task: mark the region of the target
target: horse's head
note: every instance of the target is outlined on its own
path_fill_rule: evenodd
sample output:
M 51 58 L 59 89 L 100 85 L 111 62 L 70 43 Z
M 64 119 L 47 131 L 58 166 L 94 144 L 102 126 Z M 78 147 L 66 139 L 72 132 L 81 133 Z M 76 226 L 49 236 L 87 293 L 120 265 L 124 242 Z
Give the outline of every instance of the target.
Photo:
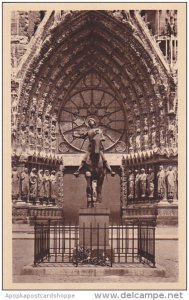
M 96 133 L 92 140 L 91 145 L 91 153 L 100 154 L 100 149 L 101 151 L 103 147 L 102 142 L 105 140 L 102 132 L 100 129 L 97 129 Z

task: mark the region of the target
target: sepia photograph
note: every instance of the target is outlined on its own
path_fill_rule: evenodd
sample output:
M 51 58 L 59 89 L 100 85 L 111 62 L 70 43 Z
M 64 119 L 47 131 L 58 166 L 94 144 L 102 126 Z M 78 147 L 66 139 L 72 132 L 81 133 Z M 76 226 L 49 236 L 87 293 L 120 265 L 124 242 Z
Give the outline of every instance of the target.
M 92 9 L 85 4 L 70 5 L 65 3 L 53 4 L 21 4 L 17 5 L 5 3 L 3 14 L 4 64 L 7 97 L 4 101 L 4 132 L 4 140 L 4 184 L 7 191 L 4 201 L 3 217 L 5 246 L 4 255 L 4 287 L 17 289 L 36 288 L 56 289 L 92 289 L 96 287 L 150 289 L 154 286 L 158 289 L 168 288 L 173 289 L 186 288 L 186 201 L 185 138 L 186 122 L 185 110 L 186 102 L 186 78 L 181 65 L 186 65 L 185 46 L 186 3 L 164 3 L 159 5 L 150 3 L 131 4 L 98 5 Z M 10 160 L 10 171 L 7 164 Z

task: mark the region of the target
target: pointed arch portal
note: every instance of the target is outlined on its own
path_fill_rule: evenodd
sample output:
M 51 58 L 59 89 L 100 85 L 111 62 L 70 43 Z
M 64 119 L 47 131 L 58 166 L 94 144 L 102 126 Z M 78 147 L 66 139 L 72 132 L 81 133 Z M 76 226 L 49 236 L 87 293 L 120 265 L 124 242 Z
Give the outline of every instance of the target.
M 20 92 L 18 129 L 21 133 L 20 140 L 23 136 L 27 125 L 29 129 L 29 136 L 33 136 L 33 144 L 37 145 L 37 150 L 49 150 L 55 153 L 78 153 L 85 150 L 86 145 L 77 140 L 73 140 L 72 135 L 68 133 L 77 129 L 84 130 L 87 118 L 94 115 L 106 134 L 106 151 L 116 153 L 124 152 L 128 153 L 130 148 L 137 149 L 137 133 L 140 129 L 140 150 L 145 150 L 145 134 L 148 135 L 150 148 L 152 145 L 152 136 L 156 131 L 155 142 L 158 147 L 162 142 L 168 125 L 166 116 L 168 91 L 166 85 L 169 77 L 152 52 L 141 38 L 139 33 L 128 19 L 123 23 L 110 12 L 104 11 L 73 11 L 60 21 L 56 24 L 54 14 L 51 15 L 41 36 L 38 41 L 41 46 L 29 54 L 18 75 L 25 77 Z M 44 125 L 40 128 L 39 123 Z
M 139 202 L 132 192 L 133 180 L 140 170 L 145 169 L 148 176 L 149 168 L 154 171 L 154 193 L 153 200 L 145 198 L 156 204 L 158 200 L 157 177 L 159 165 L 163 163 L 167 169 L 172 163 L 176 171 L 177 157 L 177 126 L 176 117 L 177 101 L 176 84 L 168 66 L 161 56 L 161 52 L 157 45 L 137 16 L 137 11 L 100 11 L 48 11 L 40 24 L 25 53 L 19 66 L 15 77 L 18 82 L 12 84 L 12 125 L 13 164 L 25 162 L 38 165 L 42 164 L 43 168 L 51 164 L 53 168 L 60 164 L 61 174 L 63 174 L 62 160 L 65 166 L 64 175 L 59 183 L 59 199 L 64 202 L 64 214 L 67 219 L 77 219 L 78 208 L 86 206 L 85 183 L 84 175 L 78 178 L 77 183 L 73 175 L 87 146 L 87 142 L 73 137 L 73 131 L 86 132 L 88 118 L 93 117 L 105 135 L 105 155 L 108 161 L 120 176 L 108 177 L 103 186 L 103 205 L 111 209 L 111 218 L 120 220 L 120 216 L 126 220 L 141 217 L 141 205 L 133 211 L 133 201 Z M 143 217 L 154 214 L 150 207 L 147 212 L 144 202 Z M 15 95 L 15 90 L 19 90 L 18 101 Z

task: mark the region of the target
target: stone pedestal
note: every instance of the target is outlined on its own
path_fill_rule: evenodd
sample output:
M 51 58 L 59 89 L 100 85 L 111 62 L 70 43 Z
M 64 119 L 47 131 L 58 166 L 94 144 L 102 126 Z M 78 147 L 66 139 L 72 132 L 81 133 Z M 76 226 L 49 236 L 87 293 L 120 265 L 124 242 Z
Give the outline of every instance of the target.
M 151 222 L 156 220 L 157 214 L 157 205 L 155 204 L 145 203 L 136 204 L 138 203 L 134 204 L 129 204 L 126 208 L 122 208 L 122 221 L 124 224 L 128 224 L 139 221 L 146 222 Z
M 46 221 L 50 219 L 50 220 L 55 221 L 62 221 L 63 219 L 63 210 L 62 208 L 54 207 L 46 207 L 42 206 L 32 205 L 29 203 L 19 202 L 12 204 L 12 222 L 15 223 L 30 223 L 32 226 L 35 219 L 36 218 L 41 221 Z
M 110 210 L 106 208 L 99 208 L 95 207 L 93 208 L 88 208 L 80 209 L 79 212 L 79 245 L 87 248 L 91 248 L 95 249 L 99 248 L 103 249 L 109 247 L 109 220 Z
M 157 208 L 158 213 L 157 218 L 157 225 L 178 225 L 178 202 L 168 203 L 167 201 L 165 202 L 162 201 L 158 203 Z

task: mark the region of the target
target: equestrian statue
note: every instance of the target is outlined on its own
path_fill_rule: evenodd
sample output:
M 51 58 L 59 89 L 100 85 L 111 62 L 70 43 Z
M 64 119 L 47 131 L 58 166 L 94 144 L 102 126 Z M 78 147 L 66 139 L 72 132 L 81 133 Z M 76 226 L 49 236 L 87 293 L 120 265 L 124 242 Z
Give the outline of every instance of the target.
M 94 207 L 94 202 L 98 203 L 102 203 L 102 187 L 106 170 L 112 175 L 110 176 L 115 176 L 115 172 L 111 168 L 108 163 L 105 157 L 103 152 L 104 148 L 103 143 L 105 140 L 102 130 L 96 126 L 96 121 L 92 118 L 88 118 L 88 126 L 91 128 L 85 133 L 73 133 L 73 137 L 85 139 L 88 138 L 89 141 L 88 148 L 77 171 L 74 174 L 77 178 L 82 170 L 84 170 L 87 183 L 87 190 L 86 188 L 87 196 L 87 207 Z

